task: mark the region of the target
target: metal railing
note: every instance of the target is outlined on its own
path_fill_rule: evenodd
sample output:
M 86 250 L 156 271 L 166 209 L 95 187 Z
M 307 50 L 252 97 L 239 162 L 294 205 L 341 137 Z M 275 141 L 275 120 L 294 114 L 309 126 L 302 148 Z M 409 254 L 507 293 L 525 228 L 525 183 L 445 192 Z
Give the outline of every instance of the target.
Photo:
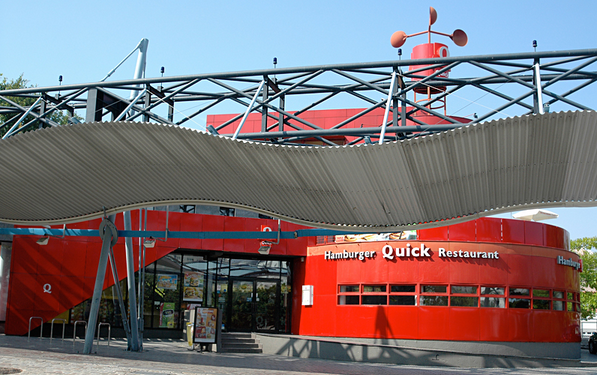
M 99 349 L 100 335 L 101 327 L 104 326 L 108 328 L 107 345 L 110 346 L 110 339 L 111 331 L 111 327 L 109 323 L 99 323 L 97 329 L 96 349 L 96 353 L 97 353 Z
M 84 335 L 86 334 L 87 328 L 87 322 L 83 320 L 78 320 L 74 322 L 73 333 L 73 349 L 75 348 L 76 338 L 76 333 L 77 325 L 80 324 L 84 324 Z
M 31 326 L 32 320 L 35 319 L 40 319 L 41 323 L 40 330 L 40 334 L 39 338 L 41 339 L 43 334 L 43 325 L 44 323 L 43 318 L 35 316 L 31 316 L 29 320 L 28 333 L 28 341 L 30 340 Z
M 61 322 L 62 324 L 62 341 L 64 341 L 65 333 L 65 328 L 66 320 L 61 318 L 54 318 L 53 320 L 52 318 L 51 325 L 50 340 L 54 339 L 53 338 L 53 333 L 54 323 L 57 322 Z

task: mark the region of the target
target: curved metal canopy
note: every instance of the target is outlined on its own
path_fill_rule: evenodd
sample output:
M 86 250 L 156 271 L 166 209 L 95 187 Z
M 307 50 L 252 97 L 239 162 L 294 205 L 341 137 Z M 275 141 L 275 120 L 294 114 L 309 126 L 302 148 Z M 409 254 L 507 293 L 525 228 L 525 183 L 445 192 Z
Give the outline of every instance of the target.
M 597 114 L 591 110 L 509 118 L 464 127 L 436 134 L 391 143 L 330 147 L 286 146 L 237 140 L 180 127 L 131 122 L 88 123 L 37 130 L 0 141 L 0 221 L 18 224 L 54 224 L 81 221 L 124 210 L 171 204 L 205 204 L 244 208 L 309 226 L 357 231 L 391 231 L 443 225 L 525 207 L 597 206 Z

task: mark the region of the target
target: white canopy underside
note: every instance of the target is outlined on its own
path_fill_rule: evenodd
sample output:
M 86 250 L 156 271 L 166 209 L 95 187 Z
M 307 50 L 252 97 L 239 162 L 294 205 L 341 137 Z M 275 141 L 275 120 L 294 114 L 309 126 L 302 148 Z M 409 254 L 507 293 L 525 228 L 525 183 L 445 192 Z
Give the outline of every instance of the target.
M 87 123 L 43 129 L 10 137 L 0 142 L 0 221 L 18 224 L 61 224 L 101 217 L 107 213 L 169 204 L 204 204 L 244 208 L 292 222 L 316 227 L 362 231 L 391 231 L 438 226 L 502 212 L 530 208 L 564 206 L 596 206 L 597 192 L 597 114 L 590 110 L 502 119 L 402 141 L 367 145 L 328 147 L 286 146 L 235 140 L 186 128 L 148 123 L 126 122 Z

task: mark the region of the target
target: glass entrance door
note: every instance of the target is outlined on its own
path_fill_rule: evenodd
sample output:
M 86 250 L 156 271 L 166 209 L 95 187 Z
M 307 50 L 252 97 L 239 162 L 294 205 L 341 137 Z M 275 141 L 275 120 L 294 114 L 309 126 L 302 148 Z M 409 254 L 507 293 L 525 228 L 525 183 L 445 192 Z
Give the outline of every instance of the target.
M 279 281 L 265 280 L 255 280 L 256 287 L 255 288 L 255 326 L 257 331 L 277 331 L 278 313 L 280 312 L 276 308 L 277 304 L 276 303 L 279 287 Z
M 231 287 L 229 312 L 230 316 L 230 331 L 278 331 L 278 327 L 277 323 L 279 319 L 278 315 L 277 302 L 279 298 L 280 284 L 279 280 L 265 280 L 245 278 L 230 278 L 230 285 Z
M 230 331 L 251 331 L 253 326 L 253 305 L 254 285 L 254 281 L 249 279 L 241 279 L 231 278 L 231 303 L 230 326 Z

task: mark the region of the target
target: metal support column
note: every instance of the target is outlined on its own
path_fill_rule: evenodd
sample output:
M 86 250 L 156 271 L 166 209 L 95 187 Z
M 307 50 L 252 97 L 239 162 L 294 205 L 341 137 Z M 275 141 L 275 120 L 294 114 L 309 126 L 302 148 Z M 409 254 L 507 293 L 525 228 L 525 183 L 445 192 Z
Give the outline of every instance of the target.
M 87 331 L 85 337 L 84 354 L 90 354 L 93 346 L 96 327 L 97 326 L 98 316 L 106 269 L 109 256 L 109 251 L 116 243 L 118 238 L 117 229 L 113 222 L 115 216 L 111 214 L 111 216 L 102 220 L 99 229 L 100 236 L 102 240 L 102 245 L 96 278 L 92 300 Z
M 134 266 L 133 245 L 131 237 L 126 237 L 125 241 L 126 253 L 127 277 L 127 281 L 129 302 L 131 333 L 131 341 L 129 344 L 130 351 L 139 351 L 139 334 L 137 312 L 137 303 L 135 287 L 135 275 Z M 124 218 L 124 224 L 125 230 L 129 231 L 132 230 L 131 217 L 130 211 L 123 212 Z
M 129 346 L 128 350 L 130 350 L 131 334 L 130 328 L 127 316 L 127 310 L 123 299 L 122 292 L 120 285 L 118 273 L 114 253 L 111 247 L 109 250 L 109 257 L 110 265 L 112 270 L 113 278 L 115 281 L 114 288 L 116 292 L 119 304 L 121 318 L 126 335 Z
M 392 95 L 392 112 L 393 116 L 392 119 L 392 126 L 397 127 L 398 125 L 398 99 L 397 95 L 398 91 L 398 85 L 394 85 Z M 394 71 L 394 72 L 397 76 L 397 69 L 395 66 Z
M 279 107 L 281 110 L 279 114 L 279 131 L 282 132 L 284 131 L 284 115 L 282 112 L 284 111 L 285 107 L 285 95 L 281 95 L 279 98 Z
M 388 98 L 387 98 L 385 111 L 383 119 L 382 128 L 380 134 L 379 145 L 383 144 L 384 139 L 387 125 L 387 121 L 389 113 L 390 106 L 391 104 L 391 100 L 393 96 L 394 89 L 396 77 L 396 72 L 393 72 L 389 90 L 388 91 Z
M 261 81 L 259 86 L 255 92 L 255 93 L 241 120 L 241 121 L 232 138 L 232 139 L 236 139 L 242 128 L 248 116 L 253 109 L 253 107 L 265 83 L 265 81 Z
M 151 103 L 151 93 L 149 89 L 148 91 L 148 87 L 146 87 L 145 99 L 144 108 L 147 109 Z M 149 116 L 146 112 L 143 116 L 143 121 L 145 122 L 149 122 Z M 150 85 L 146 85 L 148 86 Z
M 267 132 L 268 109 L 268 107 L 267 106 L 263 106 L 262 109 L 262 122 L 261 131 L 263 132 Z M 266 102 L 268 98 L 269 88 L 269 84 L 265 84 L 262 89 L 262 102 Z M 269 82 L 269 78 L 267 76 L 263 76 L 263 78 L 264 82 L 268 83 Z
M 542 91 L 540 71 L 540 61 L 538 57 L 534 61 L 534 68 L 533 81 L 535 85 L 536 89 L 536 93 L 534 95 L 534 114 L 544 114 Z

